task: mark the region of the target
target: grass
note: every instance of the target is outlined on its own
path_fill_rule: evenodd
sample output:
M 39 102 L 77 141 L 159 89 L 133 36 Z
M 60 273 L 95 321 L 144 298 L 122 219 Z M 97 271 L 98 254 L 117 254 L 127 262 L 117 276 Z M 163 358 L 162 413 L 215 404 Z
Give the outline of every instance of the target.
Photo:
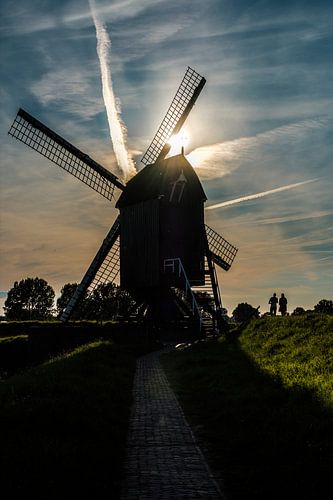
M 215 472 L 221 479 L 222 487 L 228 500 L 273 500 L 277 499 L 314 500 L 327 497 L 326 491 L 330 490 L 332 439 L 332 419 L 333 405 L 329 390 L 332 383 L 332 367 L 333 361 L 328 352 L 332 347 L 332 317 L 318 315 L 306 318 L 263 318 L 251 323 L 239 338 L 199 343 L 180 351 L 163 356 L 162 361 L 171 382 L 184 408 L 185 413 Z
M 9 375 L 14 373 L 21 368 L 27 365 L 28 359 L 29 350 L 29 346 L 28 335 L 18 335 L 14 336 L 10 336 L 2 338 L 0 336 L 0 380 L 5 377 Z
M 142 348 L 117 345 L 109 341 L 96 341 L 53 359 L 42 365 L 7 379 L 0 384 L 0 393 L 1 491 L 4 498 L 31 497 L 35 499 L 53 499 L 86 496 L 93 498 L 117 498 L 126 439 L 133 377 L 137 354 Z
M 268 318 L 252 323 L 240 338 L 240 344 L 242 348 L 264 372 L 270 375 L 288 389 L 309 391 L 325 405 L 333 409 L 333 378 L 332 374 L 333 360 L 333 316 L 329 316 L 317 314 L 310 314 L 298 317 Z
M 39 322 L 35 321 L 30 322 L 11 322 L 0 324 L 0 379 L 6 378 L 26 369 L 33 366 L 39 365 L 51 358 L 98 339 L 111 340 L 121 343 L 137 342 L 138 336 L 138 332 L 123 328 L 110 322 L 105 322 L 102 327 L 95 322 L 82 322 L 63 324 L 62 322 L 50 321 Z

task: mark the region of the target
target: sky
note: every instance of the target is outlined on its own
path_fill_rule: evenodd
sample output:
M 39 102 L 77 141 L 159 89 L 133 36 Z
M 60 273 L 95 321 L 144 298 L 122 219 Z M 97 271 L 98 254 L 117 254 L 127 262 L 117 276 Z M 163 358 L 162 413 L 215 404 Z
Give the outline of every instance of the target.
M 205 214 L 206 223 L 239 249 L 235 262 L 228 272 L 217 269 L 223 303 L 230 313 L 240 302 L 247 302 L 265 312 L 272 292 L 286 294 L 290 313 L 297 307 L 312 308 L 321 298 L 333 299 L 333 19 L 333 5 L 331 1 L 279 0 L 246 1 L 242 0 L 125 0 L 119 1 L 89 0 L 1 0 L 1 43 L 0 114 L 1 180 L 0 196 L 1 214 L 1 260 L 0 299 L 3 305 L 5 295 L 15 281 L 36 276 L 46 279 L 58 294 L 64 283 L 80 281 L 117 214 L 113 204 L 6 133 L 20 106 L 114 173 L 119 174 L 110 134 L 108 116 L 103 91 L 92 6 L 111 43 L 107 62 L 119 117 L 122 121 L 125 145 L 138 170 L 140 161 L 165 114 L 187 67 L 191 66 L 208 80 L 186 123 L 188 139 L 185 152 L 198 174 L 208 198 Z

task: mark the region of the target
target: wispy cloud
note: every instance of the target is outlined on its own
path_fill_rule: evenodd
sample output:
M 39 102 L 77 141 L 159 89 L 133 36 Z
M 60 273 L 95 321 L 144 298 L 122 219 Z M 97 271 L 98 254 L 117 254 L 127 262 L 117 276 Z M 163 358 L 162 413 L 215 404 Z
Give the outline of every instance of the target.
M 95 11 L 98 16 L 102 16 L 109 21 L 113 21 L 113 22 L 135 17 L 150 7 L 151 7 L 151 0 L 119 0 L 117 1 L 109 2 L 103 5 L 96 6 Z M 76 9 L 75 12 L 67 13 L 63 18 L 66 23 L 82 23 L 90 20 L 90 11 L 83 9 Z M 155 5 L 163 2 L 165 0 L 155 0 Z
M 94 82 L 91 76 L 92 68 L 79 68 L 71 67 L 69 68 L 56 69 L 45 73 L 41 79 L 34 82 L 31 86 L 31 91 L 36 98 L 45 106 L 55 104 L 62 107 L 68 113 L 73 113 L 84 118 L 91 118 L 103 111 L 103 102 L 96 94 L 94 90 Z
M 246 226 L 253 225 L 259 225 L 280 224 L 292 222 L 302 221 L 327 217 L 333 215 L 333 210 L 325 210 L 319 211 L 315 210 L 315 211 L 308 213 L 293 213 L 289 215 L 278 217 L 257 218 L 252 216 L 251 219 L 249 216 L 237 218 L 233 219 L 232 223 L 226 224 L 225 223 L 224 228 L 241 226 L 246 225 Z M 322 228 L 318 231 L 322 232 Z
M 206 207 L 206 210 L 210 210 L 225 207 L 252 200 L 257 199 L 277 193 L 285 191 L 299 187 L 314 182 L 319 179 L 312 179 L 309 180 L 283 186 L 262 192 L 257 193 L 230 200 L 216 204 Z
M 89 2 L 96 30 L 97 44 L 97 51 L 100 63 L 103 96 L 108 118 L 110 133 L 111 138 L 118 165 L 125 181 L 137 173 L 136 172 L 133 161 L 130 157 L 126 147 L 126 135 L 127 131 L 120 117 L 120 102 L 116 100 L 113 89 L 110 67 L 110 49 L 111 43 L 106 28 L 99 18 L 95 6 L 94 0 L 89 0 Z
M 298 12 L 289 16 L 281 15 L 274 17 L 271 15 L 260 18 L 249 18 L 244 17 L 239 19 L 236 23 L 228 25 L 224 24 L 217 26 L 209 33 L 204 35 L 208 37 L 224 36 L 239 35 L 249 33 L 256 34 L 262 38 L 275 37 L 282 32 L 285 39 L 288 35 L 288 40 L 297 39 L 308 41 L 317 40 L 330 34 L 331 24 L 328 20 L 320 19 L 320 16 L 314 15 L 311 19 L 303 13 Z M 318 25 L 321 20 L 320 27 Z
M 283 223 L 294 222 L 312 219 L 315 219 L 329 216 L 333 214 L 333 211 L 328 210 L 324 211 L 316 211 L 312 213 L 304 214 L 296 214 L 288 216 L 279 217 L 275 217 L 253 221 L 254 224 L 276 224 Z
M 56 10 L 52 10 L 46 1 L 44 6 L 23 2 L 19 7 L 16 3 L 14 9 L 12 5 L 7 11 L 3 13 L 4 22 L 1 28 L 1 34 L 10 36 L 14 33 L 19 36 L 30 34 L 39 33 L 43 31 L 55 29 L 70 25 L 76 29 L 81 27 L 85 27 L 91 24 L 91 12 L 86 2 L 71 0 L 73 1 L 67 3 L 58 2 Z M 152 6 L 151 0 L 118 0 L 110 2 L 102 2 L 96 9 L 99 16 L 103 16 L 103 20 L 115 22 L 131 19 L 143 13 Z M 154 0 L 155 6 L 165 1 L 163 0 Z
M 57 24 L 57 19 L 48 13 L 43 13 L 33 9 L 33 5 L 23 4 L 21 8 L 11 8 L 3 12 L 3 23 L 1 27 L 1 35 L 10 37 L 14 34 L 19 36 L 41 32 L 56 28 Z
M 328 118 L 322 117 L 317 117 L 286 125 L 263 132 L 250 137 L 243 137 L 233 140 L 199 147 L 190 152 L 187 157 L 190 162 L 198 171 L 199 175 L 206 179 L 222 177 L 230 173 L 240 165 L 236 162 L 243 160 L 248 161 L 252 159 L 259 148 L 270 146 L 279 141 L 283 140 L 294 141 L 300 138 L 309 132 L 309 130 L 320 129 L 326 126 L 328 122 Z

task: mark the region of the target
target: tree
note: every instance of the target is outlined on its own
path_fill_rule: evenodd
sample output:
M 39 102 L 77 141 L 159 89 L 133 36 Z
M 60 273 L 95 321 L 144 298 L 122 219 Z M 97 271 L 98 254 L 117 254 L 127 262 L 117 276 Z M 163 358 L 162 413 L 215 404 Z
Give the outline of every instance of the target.
M 117 287 L 117 314 L 121 316 L 125 316 L 128 312 L 138 306 L 130 294 L 125 290 L 123 290 L 119 287 Z
M 98 285 L 92 292 L 88 299 L 88 309 L 89 317 L 100 319 L 113 319 L 116 314 L 117 310 L 117 306 L 116 293 L 117 287 L 114 283 L 110 282 L 111 283 L 103 283 Z
M 59 318 L 65 309 L 69 301 L 72 297 L 78 285 L 77 283 L 66 283 L 62 288 L 60 292 L 60 296 L 57 300 L 57 309 Z
M 122 289 L 114 283 L 110 282 L 108 283 L 103 283 L 97 286 L 87 298 L 86 303 L 87 305 L 83 315 L 90 319 L 110 320 L 119 315 L 125 316 L 129 310 L 135 306 L 135 302 L 127 291 Z
M 333 314 L 333 301 L 331 300 L 330 300 L 323 299 L 319 301 L 319 303 L 314 306 L 314 311 L 318 313 Z
M 234 310 L 232 314 L 234 319 L 238 322 L 244 322 L 249 320 L 259 318 L 259 306 L 258 308 L 254 308 L 254 307 L 247 303 L 240 303 Z
M 296 316 L 303 315 L 306 313 L 305 309 L 301 307 L 296 307 L 292 313 L 293 317 L 295 314 Z
M 85 294 L 78 305 L 75 310 L 75 318 L 107 320 L 113 319 L 118 315 L 125 315 L 135 304 L 132 298 L 127 291 L 121 289 L 115 283 L 100 283 L 89 295 Z M 60 296 L 57 300 L 57 308 L 59 317 L 65 309 L 69 301 L 72 297 L 77 287 L 77 283 L 67 283 L 62 287 Z
M 15 282 L 13 287 L 9 290 L 7 299 L 5 302 L 5 314 L 7 319 L 14 320 L 28 320 L 32 319 L 39 320 L 46 319 L 50 317 L 55 295 L 54 291 L 50 285 L 43 279 L 37 278 L 28 278 L 24 279 L 19 282 Z

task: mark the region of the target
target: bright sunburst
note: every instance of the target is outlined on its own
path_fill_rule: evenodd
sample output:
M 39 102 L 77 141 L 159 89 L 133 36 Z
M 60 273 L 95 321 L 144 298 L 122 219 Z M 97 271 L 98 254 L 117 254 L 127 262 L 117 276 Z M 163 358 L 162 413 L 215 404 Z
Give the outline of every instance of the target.
M 188 145 L 189 141 L 189 132 L 187 128 L 184 128 L 177 134 L 170 137 L 169 141 L 168 141 L 171 146 L 170 153 L 169 151 L 169 156 L 173 156 L 181 153 L 182 149 L 183 146 L 186 154 L 186 146 Z

